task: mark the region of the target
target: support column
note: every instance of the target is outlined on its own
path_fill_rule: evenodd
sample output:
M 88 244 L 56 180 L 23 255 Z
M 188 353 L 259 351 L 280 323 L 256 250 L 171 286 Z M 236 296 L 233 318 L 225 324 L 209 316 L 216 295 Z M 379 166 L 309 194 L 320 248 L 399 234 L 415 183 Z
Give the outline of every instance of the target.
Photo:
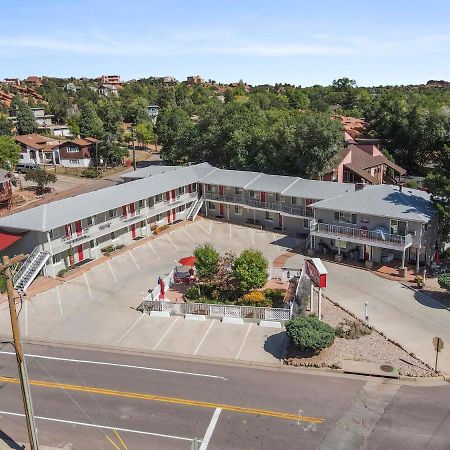
M 321 299 L 322 294 L 322 290 L 319 286 L 318 291 L 318 316 L 319 320 L 322 320 L 322 297 Z
M 310 290 L 310 310 L 311 314 L 313 312 L 314 302 L 314 285 L 311 281 Z
M 420 267 L 420 248 L 417 248 L 416 253 L 416 273 L 419 273 Z
M 405 261 L 406 249 L 403 249 L 402 254 L 402 264 L 401 266 L 402 268 L 405 267 Z

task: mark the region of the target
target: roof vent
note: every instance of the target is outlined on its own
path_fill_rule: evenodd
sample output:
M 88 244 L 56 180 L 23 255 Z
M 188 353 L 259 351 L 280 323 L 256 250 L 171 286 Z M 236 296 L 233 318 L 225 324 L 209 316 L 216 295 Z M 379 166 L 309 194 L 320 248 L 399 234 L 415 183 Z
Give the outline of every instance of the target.
M 355 183 L 355 191 L 363 190 L 365 188 L 366 184 L 364 183 Z

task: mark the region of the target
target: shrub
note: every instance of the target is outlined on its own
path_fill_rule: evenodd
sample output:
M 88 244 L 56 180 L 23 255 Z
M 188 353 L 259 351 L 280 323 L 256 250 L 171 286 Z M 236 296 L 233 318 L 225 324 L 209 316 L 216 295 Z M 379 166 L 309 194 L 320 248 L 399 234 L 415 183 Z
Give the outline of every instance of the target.
M 263 287 L 268 278 L 268 262 L 261 252 L 258 250 L 247 249 L 242 252 L 238 258 L 234 261 L 233 268 L 233 276 L 236 281 L 238 289 L 242 292 L 247 292 L 252 289 Z
M 100 171 L 95 168 L 87 168 L 81 171 L 81 177 L 90 178 L 96 178 L 100 177 L 101 173 Z
M 186 289 L 185 297 L 189 300 L 195 301 L 199 299 L 201 295 L 201 292 L 199 286 L 192 286 Z
M 0 293 L 2 293 L 6 292 L 7 288 L 6 283 L 6 277 L 4 275 L 0 275 Z
M 443 273 L 445 274 L 441 274 L 438 278 L 438 282 L 441 288 L 446 289 L 450 291 L 450 273 Z
M 70 268 L 64 268 L 59 271 L 57 275 L 59 276 L 57 277 L 62 277 L 72 269 Z
M 166 229 L 169 228 L 170 225 L 166 224 L 155 228 L 153 231 L 154 234 L 157 235 Z
M 198 277 L 201 280 L 210 280 L 217 271 L 220 258 L 220 254 L 215 250 L 213 246 L 209 244 L 205 244 L 197 247 L 194 252 L 196 259 L 195 265 Z
M 286 295 L 286 291 L 282 289 L 274 289 L 268 288 L 264 290 L 264 294 L 267 299 L 270 299 L 273 307 L 283 307 L 284 300 Z
M 286 323 L 286 331 L 289 338 L 293 344 L 297 346 L 301 350 L 310 353 L 318 353 L 323 349 L 332 345 L 335 337 L 335 331 L 331 326 L 321 321 L 316 316 L 300 316 L 291 320 Z
M 347 339 L 358 339 L 363 336 L 371 334 L 371 330 L 365 325 L 359 321 L 355 321 L 347 319 L 343 319 L 345 320 L 337 326 L 335 330 L 335 334 L 339 337 Z
M 418 189 L 418 184 L 416 180 L 412 179 L 413 180 L 407 180 L 405 183 L 405 187 L 412 189 Z
M 265 297 L 264 292 L 255 290 L 246 294 L 240 299 L 236 303 L 240 305 L 252 306 L 261 307 L 269 307 L 272 303 L 271 299 Z
M 111 245 L 108 246 L 103 248 L 102 247 L 101 251 L 103 254 L 108 255 L 114 251 L 114 247 Z

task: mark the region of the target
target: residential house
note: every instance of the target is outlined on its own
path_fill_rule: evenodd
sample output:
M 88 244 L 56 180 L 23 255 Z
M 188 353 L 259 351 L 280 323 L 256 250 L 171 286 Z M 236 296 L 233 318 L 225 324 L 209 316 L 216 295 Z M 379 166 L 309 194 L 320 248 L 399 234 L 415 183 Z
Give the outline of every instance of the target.
M 88 167 L 93 165 L 97 140 L 94 138 L 86 137 L 88 138 L 77 138 L 62 142 L 57 145 L 55 149 L 55 160 L 58 161 L 61 166 L 68 167 Z
M 70 92 L 76 93 L 79 88 L 79 87 L 74 84 L 75 83 L 69 82 L 64 87 L 65 91 Z
M 102 84 L 107 84 L 114 85 L 118 86 L 123 84 L 122 83 L 120 75 L 102 75 L 101 77 L 97 78 L 97 82 L 98 81 Z
M 19 162 L 23 163 L 44 164 L 60 164 L 57 147 L 62 142 L 53 138 L 36 134 L 29 134 L 27 135 L 18 135 L 13 138 L 21 146 L 21 152 Z
M 4 83 L 12 85 L 17 85 L 18 87 L 21 83 L 20 79 L 18 78 L 4 78 Z
M 100 96 L 107 97 L 111 96 L 119 94 L 118 93 L 118 89 L 116 85 L 112 84 L 101 84 L 98 89 L 98 93 Z
M 154 122 L 156 122 L 157 117 L 159 113 L 160 107 L 157 105 L 149 105 L 147 108 L 148 115 L 150 119 Z
M 24 79 L 25 83 L 33 87 L 37 87 L 41 86 L 43 78 L 38 76 L 28 76 L 25 80 Z
M 189 85 L 200 85 L 204 83 L 204 79 L 199 75 L 195 75 L 193 76 L 188 76 L 187 79 L 186 83 Z

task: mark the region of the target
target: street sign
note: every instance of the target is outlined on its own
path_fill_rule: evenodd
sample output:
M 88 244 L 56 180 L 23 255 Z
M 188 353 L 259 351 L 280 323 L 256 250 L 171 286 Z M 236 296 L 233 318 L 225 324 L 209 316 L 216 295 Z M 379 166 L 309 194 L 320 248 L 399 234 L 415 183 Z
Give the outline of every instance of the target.
M 327 271 L 319 257 L 305 260 L 305 267 L 306 275 L 310 278 L 314 285 L 320 288 L 325 288 L 327 283 Z
M 439 352 L 444 348 L 444 343 L 442 339 L 438 337 L 434 337 L 432 341 L 436 351 Z
M 443 340 L 439 337 L 434 337 L 432 341 L 434 347 L 436 351 L 435 370 L 436 373 L 437 371 L 438 355 L 440 351 L 444 348 L 444 344 Z

